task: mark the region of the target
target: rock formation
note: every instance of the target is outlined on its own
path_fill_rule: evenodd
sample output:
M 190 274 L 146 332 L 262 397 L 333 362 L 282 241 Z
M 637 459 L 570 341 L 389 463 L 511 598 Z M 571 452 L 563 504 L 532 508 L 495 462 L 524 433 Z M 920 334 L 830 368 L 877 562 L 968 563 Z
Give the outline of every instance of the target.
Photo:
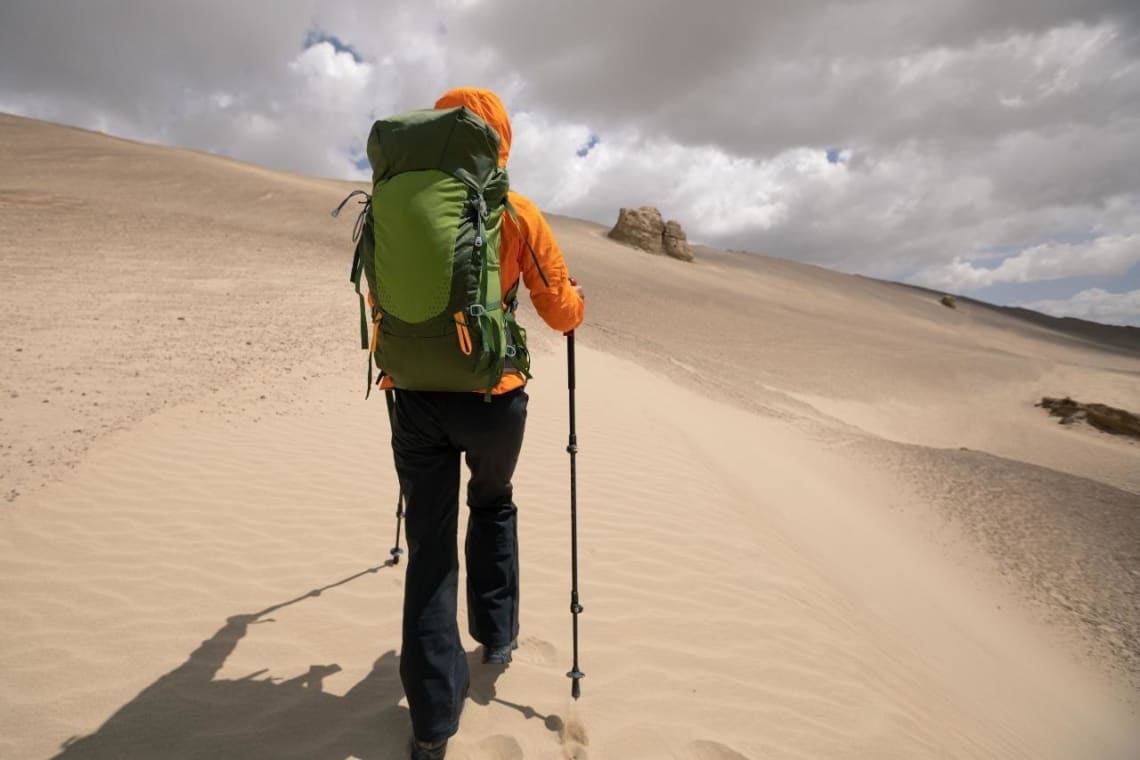
M 665 253 L 670 256 L 685 261 L 693 261 L 693 254 L 684 232 L 679 222 L 673 221 L 668 221 L 665 226 L 663 241 Z
M 1061 417 L 1060 424 L 1069 425 L 1076 421 L 1084 420 L 1094 427 L 1106 433 L 1128 436 L 1140 439 L 1140 417 L 1126 410 L 1098 403 L 1082 403 L 1067 397 L 1061 399 L 1045 397 L 1036 406 L 1047 409 L 1051 416 Z
M 675 221 L 665 222 L 659 210 L 654 207 L 647 206 L 638 208 L 620 208 L 618 221 L 608 234 L 613 239 L 657 255 L 666 255 L 686 261 L 692 261 L 693 255 L 685 234 L 679 223 Z

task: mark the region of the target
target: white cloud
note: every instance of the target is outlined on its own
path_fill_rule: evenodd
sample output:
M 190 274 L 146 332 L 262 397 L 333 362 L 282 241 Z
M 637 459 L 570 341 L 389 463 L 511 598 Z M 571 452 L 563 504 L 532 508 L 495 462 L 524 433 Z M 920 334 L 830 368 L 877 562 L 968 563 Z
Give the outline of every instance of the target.
M 1140 262 L 1140 233 L 1124 236 L 1103 236 L 1087 242 L 1074 244 L 1051 242 L 1031 247 L 1005 259 L 993 268 L 981 267 L 957 257 L 947 264 L 930 269 L 913 278 L 914 282 L 936 288 L 960 292 L 978 289 L 1001 283 L 1023 283 L 1063 279 L 1072 277 L 1123 274 Z
M 359 92 L 369 83 L 373 66 L 367 62 L 356 60 L 351 53 L 344 51 L 337 51 L 330 42 L 325 41 L 312 45 L 304 50 L 289 64 L 289 68 L 310 82 L 345 82 L 353 89 Z
M 512 119 L 513 142 L 509 169 L 512 185 L 544 208 L 553 211 L 575 208 L 591 193 L 599 177 L 598 167 L 607 161 L 606 145 L 598 145 L 581 159 L 577 154 L 579 148 L 590 139 L 591 131 L 587 125 L 571 123 L 555 123 L 539 115 L 528 112 L 516 112 Z
M 526 112 L 515 115 L 513 127 L 515 139 L 511 163 L 512 184 L 550 211 L 586 215 L 603 222 L 613 222 L 621 206 L 656 205 L 666 216 L 681 219 L 690 237 L 709 240 L 723 235 L 770 228 L 780 223 L 787 215 L 787 201 L 778 191 L 794 182 L 794 177 L 843 172 L 839 166 L 828 163 L 823 152 L 796 150 L 765 161 L 737 158 L 711 146 L 695 149 L 664 140 L 647 140 L 631 130 L 605 136 L 584 158 L 576 153 L 593 132 L 585 125 L 551 124 Z
M 1073 317 L 1111 324 L 1140 326 L 1140 289 L 1124 293 L 1111 293 L 1097 288 L 1081 291 L 1068 299 L 1046 300 L 1017 304 L 1022 307 L 1059 317 Z
M 292 99 L 285 107 L 286 112 L 304 113 L 308 124 L 313 128 L 320 129 L 343 150 L 347 151 L 352 144 L 361 140 L 346 127 L 359 128 L 362 121 L 359 117 L 360 104 L 369 97 L 376 68 L 374 64 L 356 60 L 350 52 L 337 52 L 331 43 L 322 42 L 306 48 L 287 65 L 296 80 L 286 89 Z

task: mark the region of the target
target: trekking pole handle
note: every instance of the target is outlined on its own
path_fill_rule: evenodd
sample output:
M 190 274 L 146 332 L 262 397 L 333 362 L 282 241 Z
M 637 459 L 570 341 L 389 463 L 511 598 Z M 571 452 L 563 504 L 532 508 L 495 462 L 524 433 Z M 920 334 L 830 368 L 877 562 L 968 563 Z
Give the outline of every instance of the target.
M 577 288 L 578 286 L 578 282 L 576 278 L 572 277 L 567 279 L 572 287 Z M 575 330 L 571 330 L 563 333 L 564 336 L 572 339 Z
M 568 362 L 568 389 L 572 391 L 576 389 L 575 368 L 575 351 L 574 330 L 566 333 L 567 342 Z

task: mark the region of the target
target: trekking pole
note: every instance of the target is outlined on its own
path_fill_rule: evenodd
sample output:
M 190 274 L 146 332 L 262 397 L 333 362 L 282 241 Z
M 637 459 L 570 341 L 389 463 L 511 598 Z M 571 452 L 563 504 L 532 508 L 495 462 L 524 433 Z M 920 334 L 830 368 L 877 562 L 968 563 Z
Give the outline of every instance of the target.
M 392 565 L 399 565 L 400 555 L 405 552 L 400 546 L 400 541 L 402 524 L 402 520 L 404 516 L 404 495 L 402 487 L 399 492 L 397 506 L 397 524 L 395 540 L 395 545 L 390 551 Z
M 579 602 L 578 582 L 576 456 L 578 449 L 577 444 L 575 410 L 575 354 L 574 331 L 566 334 L 567 339 L 569 406 L 569 442 L 567 448 L 570 458 L 571 530 L 571 560 L 572 582 L 570 610 L 572 614 L 573 646 L 573 661 L 572 670 L 566 674 L 572 681 L 571 696 L 576 701 L 580 696 L 580 680 L 585 674 L 579 669 L 578 644 L 578 615 L 584 610 Z
M 402 524 L 402 520 L 404 516 L 405 498 L 402 487 L 400 487 L 398 495 L 396 517 L 397 515 L 397 523 L 394 547 L 390 551 L 392 565 L 399 565 L 400 556 L 405 552 L 400 546 L 400 541 Z M 385 390 L 385 397 L 389 415 L 390 425 L 393 424 L 393 419 L 395 403 L 393 391 Z

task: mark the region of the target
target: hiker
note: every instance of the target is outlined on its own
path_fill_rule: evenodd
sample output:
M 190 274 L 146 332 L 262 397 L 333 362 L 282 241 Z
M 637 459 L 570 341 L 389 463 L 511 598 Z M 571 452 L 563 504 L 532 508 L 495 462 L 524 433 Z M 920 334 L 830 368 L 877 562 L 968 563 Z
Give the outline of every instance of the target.
M 405 497 L 408 558 L 406 573 L 400 674 L 409 705 L 413 729 L 412 760 L 441 760 L 449 737 L 456 733 L 470 678 L 457 624 L 458 562 L 457 535 L 461 454 L 471 472 L 466 495 L 469 517 L 465 548 L 469 634 L 482 645 L 482 661 L 491 666 L 507 666 L 518 643 L 519 573 L 516 512 L 511 482 L 523 440 L 528 398 L 525 388 L 530 355 L 525 361 L 507 362 L 492 388 L 472 387 L 464 392 L 402 389 L 399 377 L 384 376 L 381 387 L 393 390 L 392 443 L 400 486 Z M 575 329 L 584 317 L 582 292 L 570 278 L 559 247 L 544 217 L 530 200 L 512 191 L 508 197 L 510 209 L 500 216 L 499 253 L 502 305 L 508 321 L 513 320 L 514 293 L 521 276 L 536 310 L 550 328 L 565 333 Z M 436 110 L 464 107 L 490 125 L 499 138 L 498 167 L 506 167 L 512 130 L 504 106 L 492 91 L 463 87 L 448 92 L 435 103 Z M 465 354 L 472 350 L 464 313 L 457 313 L 456 325 Z M 509 329 L 516 358 L 522 355 L 525 332 Z

